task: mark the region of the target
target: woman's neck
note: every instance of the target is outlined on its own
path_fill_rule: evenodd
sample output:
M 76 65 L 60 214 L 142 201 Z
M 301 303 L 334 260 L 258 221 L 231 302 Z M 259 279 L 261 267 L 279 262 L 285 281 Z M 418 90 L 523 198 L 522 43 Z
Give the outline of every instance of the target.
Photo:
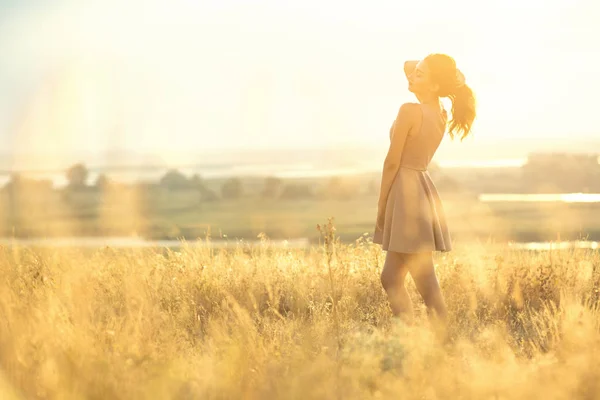
M 421 104 L 429 105 L 429 106 L 437 111 L 442 117 L 446 122 L 447 116 L 445 113 L 445 110 L 438 96 L 428 96 L 430 97 L 422 96 L 418 96 L 417 94 L 417 98 Z
M 431 96 L 417 95 L 417 98 L 421 104 L 425 104 L 429 105 L 440 108 L 440 101 L 438 96 Z

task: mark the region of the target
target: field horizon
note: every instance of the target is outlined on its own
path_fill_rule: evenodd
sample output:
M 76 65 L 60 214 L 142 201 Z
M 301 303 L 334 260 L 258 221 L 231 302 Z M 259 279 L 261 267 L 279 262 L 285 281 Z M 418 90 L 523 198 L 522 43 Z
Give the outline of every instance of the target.
M 192 151 L 179 149 L 158 151 L 150 149 L 144 150 L 123 148 L 66 150 L 57 152 L 0 150 L 0 173 L 36 171 L 41 172 L 60 172 L 77 163 L 84 163 L 101 172 L 106 172 L 116 168 L 178 168 L 196 165 L 254 165 L 267 163 L 280 164 L 290 163 L 295 164 L 307 163 L 316 166 L 322 165 L 325 169 L 329 164 L 382 163 L 387 149 L 385 141 L 375 140 L 370 143 L 350 143 L 344 142 L 328 145 L 289 147 L 230 147 L 201 149 Z M 515 147 L 513 137 L 501 139 L 483 136 L 476 141 L 471 138 L 464 142 L 447 140 L 443 141 L 434 160 L 441 164 L 456 165 L 456 163 L 473 161 L 516 160 L 523 159 L 533 153 L 554 153 L 583 154 L 598 152 L 590 149 L 600 149 L 600 141 L 593 136 L 577 138 L 566 143 L 562 137 L 550 137 L 541 142 L 538 138 L 519 137 L 519 145 Z

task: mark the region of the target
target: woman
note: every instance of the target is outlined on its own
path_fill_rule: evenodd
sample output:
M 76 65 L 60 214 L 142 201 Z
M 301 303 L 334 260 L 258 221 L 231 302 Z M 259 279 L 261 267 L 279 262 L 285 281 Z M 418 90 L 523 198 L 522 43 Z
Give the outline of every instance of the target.
M 444 54 L 432 54 L 420 61 L 406 61 L 404 68 L 409 84 L 408 89 L 417 96 L 418 102 L 402 104 L 390 131 L 390 147 L 384 163 L 374 242 L 380 244 L 387 251 L 385 263 L 381 275 L 381 282 L 387 293 L 393 313 L 408 322 L 412 321 L 412 304 L 405 286 L 406 274 L 410 273 L 427 307 L 430 316 L 436 315 L 441 322 L 445 322 L 447 311 L 433 265 L 433 251 L 451 251 L 451 242 L 441 201 L 427 168 L 447 129 L 451 139 L 460 134 L 461 141 L 469 134 L 476 115 L 474 93 L 465 83 L 464 75 L 458 70 L 454 59 Z M 440 100 L 444 97 L 450 98 L 452 105 L 450 122 Z

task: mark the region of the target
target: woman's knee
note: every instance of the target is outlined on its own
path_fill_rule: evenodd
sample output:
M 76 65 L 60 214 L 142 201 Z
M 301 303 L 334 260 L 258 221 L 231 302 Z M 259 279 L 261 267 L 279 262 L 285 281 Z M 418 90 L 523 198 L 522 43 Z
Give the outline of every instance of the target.
M 386 268 L 384 267 L 380 275 L 380 279 L 382 286 L 386 291 L 390 288 L 394 286 L 395 277 L 393 271 L 390 270 L 390 268 Z
M 406 270 L 403 264 L 401 254 L 392 254 L 388 253 L 383 269 L 380 275 L 381 285 L 387 290 L 398 286 L 404 284 L 404 279 L 406 275 Z
M 425 299 L 427 301 L 430 296 L 436 294 L 440 289 L 438 280 L 435 271 L 431 257 L 423 254 L 411 269 L 411 275 L 418 290 Z
M 405 282 L 404 278 L 398 274 L 382 274 L 380 277 L 381 285 L 388 293 L 390 290 L 394 290 L 402 286 L 404 286 Z
M 423 271 L 423 273 L 413 277 L 414 282 L 426 305 L 429 306 L 436 301 L 436 296 L 438 296 L 440 292 L 440 287 L 439 282 L 436 275 L 434 271 Z

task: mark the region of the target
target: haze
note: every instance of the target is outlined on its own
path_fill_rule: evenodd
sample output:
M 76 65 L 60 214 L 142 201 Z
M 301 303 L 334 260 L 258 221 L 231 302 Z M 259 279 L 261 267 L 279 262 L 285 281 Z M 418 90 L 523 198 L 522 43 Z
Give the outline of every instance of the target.
M 551 142 L 553 148 L 568 150 L 577 143 L 593 143 L 598 133 L 595 96 L 600 90 L 599 26 L 600 6 L 592 0 L 516 2 L 437 1 L 421 2 L 376 1 L 358 4 L 338 1 L 199 1 L 105 1 L 3 2 L 0 11 L 0 48 L 4 57 L 0 69 L 0 150 L 5 153 L 96 154 L 120 150 L 157 154 L 175 164 L 180 152 L 231 151 L 242 149 L 318 148 L 342 146 L 386 149 L 388 130 L 400 103 L 411 100 L 401 69 L 404 59 L 420 58 L 431 52 L 447 52 L 454 57 L 478 95 L 479 111 L 475 134 L 464 146 L 446 141 L 440 153 L 447 158 L 482 156 L 506 158 L 517 157 Z M 583 150 L 599 151 L 584 144 Z

